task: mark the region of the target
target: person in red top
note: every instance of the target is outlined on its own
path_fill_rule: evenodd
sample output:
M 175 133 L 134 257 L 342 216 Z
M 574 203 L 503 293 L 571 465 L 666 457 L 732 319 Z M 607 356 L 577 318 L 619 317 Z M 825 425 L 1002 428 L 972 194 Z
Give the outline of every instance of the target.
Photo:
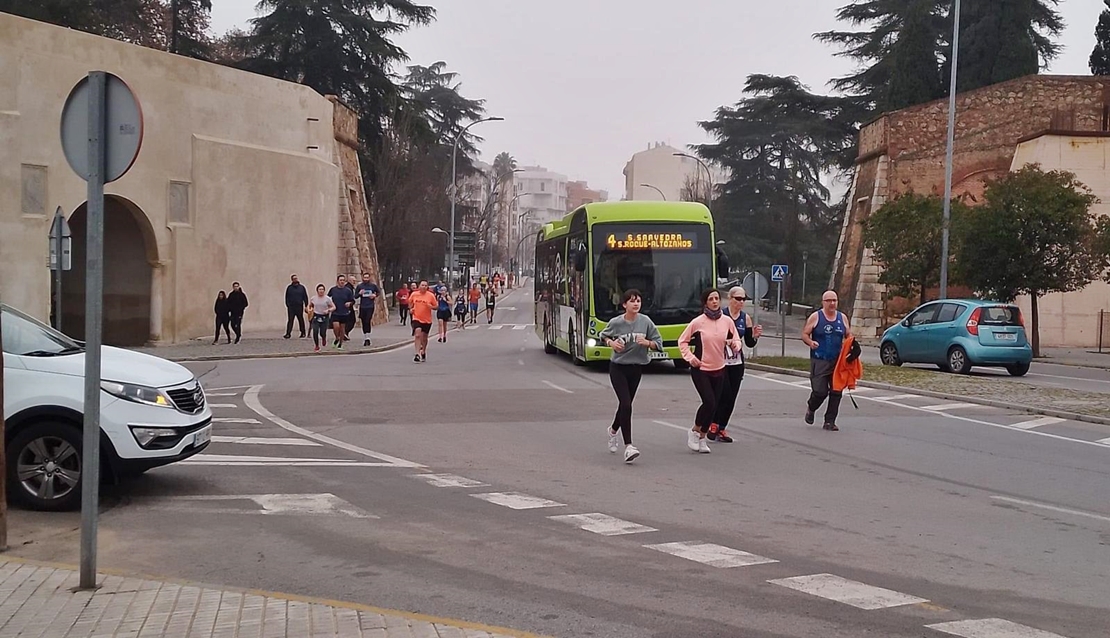
M 400 321 L 399 320 L 400 325 L 404 325 L 408 317 L 409 311 L 409 297 L 410 295 L 409 284 L 403 284 L 396 292 L 395 296 L 399 311 Z
M 474 283 L 469 291 L 468 296 L 469 306 L 470 324 L 476 324 L 479 305 L 482 295 L 482 291 L 478 283 Z
M 438 306 L 438 300 L 436 295 L 430 291 L 427 280 L 422 280 L 417 291 L 410 294 L 409 299 L 409 305 L 412 315 L 412 319 L 415 353 L 414 362 L 418 363 L 426 361 L 426 352 L 429 334 L 433 324 L 433 316 Z

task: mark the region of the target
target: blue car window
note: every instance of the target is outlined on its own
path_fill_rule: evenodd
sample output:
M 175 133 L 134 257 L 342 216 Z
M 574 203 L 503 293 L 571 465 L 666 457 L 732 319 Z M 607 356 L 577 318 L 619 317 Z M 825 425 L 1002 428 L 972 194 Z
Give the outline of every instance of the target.
M 914 326 L 918 326 L 933 323 L 940 305 L 941 304 L 932 304 L 921 308 L 909 316 L 909 325 Z
M 936 320 L 939 323 L 945 323 L 953 321 L 963 312 L 964 307 L 958 304 L 950 303 L 945 303 L 938 314 Z

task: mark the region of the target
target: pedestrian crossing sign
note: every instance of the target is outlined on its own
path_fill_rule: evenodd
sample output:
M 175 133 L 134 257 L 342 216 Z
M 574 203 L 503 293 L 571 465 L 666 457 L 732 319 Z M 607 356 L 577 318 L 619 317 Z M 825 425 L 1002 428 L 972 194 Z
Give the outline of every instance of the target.
M 776 282 L 783 282 L 788 274 L 788 265 L 773 265 L 771 272 L 771 281 Z

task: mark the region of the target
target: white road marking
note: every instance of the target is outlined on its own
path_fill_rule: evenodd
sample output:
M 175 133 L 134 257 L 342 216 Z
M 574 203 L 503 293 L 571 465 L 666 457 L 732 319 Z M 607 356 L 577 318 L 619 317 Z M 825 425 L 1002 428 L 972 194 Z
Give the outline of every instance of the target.
M 358 454 L 383 461 L 397 467 L 416 468 L 423 468 L 423 465 L 388 455 L 376 452 L 338 440 L 328 436 L 316 433 L 293 424 L 269 412 L 260 402 L 259 393 L 263 386 L 257 385 L 249 388 L 244 395 L 244 400 L 247 407 L 271 422 L 288 431 L 313 440 Z
M 1110 438 L 1105 438 L 1107 439 L 1102 439 L 1097 441 L 1098 444 L 1110 446 Z
M 496 307 L 500 310 L 505 311 L 516 311 L 518 308 L 515 307 L 501 306 Z
M 1054 417 L 1049 417 L 1047 416 L 1031 420 L 1013 424 L 1012 427 L 1018 428 L 1024 430 L 1065 422 L 1065 419 Z
M 689 560 L 720 568 L 731 568 L 773 563 L 778 561 L 719 545 L 709 543 L 693 542 L 673 542 L 668 543 L 649 545 L 644 545 L 645 548 L 651 549 Z
M 234 390 L 249 389 L 252 385 L 242 385 L 240 386 L 225 386 L 221 387 L 205 388 L 206 395 L 209 390 L 213 391 Z
M 227 417 L 213 417 L 211 422 L 218 423 L 247 424 L 261 425 L 261 421 L 253 418 Z
M 526 364 L 524 362 L 522 359 L 518 359 L 518 364 L 522 366 Z
M 202 511 L 207 512 L 273 515 L 345 515 L 353 518 L 376 519 L 380 517 L 368 513 L 329 493 L 321 494 L 267 494 L 245 495 L 198 495 L 173 497 L 166 499 L 171 504 L 156 503 L 153 507 L 161 509 L 179 509 L 193 512 Z M 261 510 L 237 510 L 229 508 L 197 508 L 185 506 L 174 506 L 173 502 L 226 502 L 229 501 L 250 501 L 260 506 Z
M 488 328 L 490 330 L 500 330 L 505 326 L 502 324 L 496 324 L 494 325 L 489 325 Z
M 212 441 L 218 443 L 243 444 L 266 445 L 312 446 L 321 447 L 320 443 L 304 439 L 294 438 L 245 437 L 224 436 L 216 435 L 212 437 Z
M 530 327 L 531 327 L 532 324 L 515 324 L 512 329 L 515 330 L 525 330 Z
M 653 420 L 654 423 L 666 426 L 671 428 L 680 430 L 684 431 L 693 429 L 690 427 L 682 426 L 667 422 L 658 420 Z
M 1035 429 L 1031 430 L 1025 430 L 1009 425 L 986 421 L 965 416 L 951 414 L 947 412 L 933 412 L 920 407 L 898 403 L 891 403 L 876 397 L 859 397 L 863 400 L 892 405 L 896 405 L 905 409 L 943 416 L 952 419 L 1016 432 L 1020 432 L 1061 441 L 1102 448 L 1107 447 L 1110 443 L 1091 441 L 1044 432 Z M 793 385 L 768 376 L 765 380 L 786 385 Z M 656 421 L 656 423 L 678 427 L 669 424 Z
M 1110 516 L 1103 515 L 1085 511 L 1062 507 L 1020 499 L 994 495 L 990 499 L 1016 504 L 1043 509 L 1060 513 L 1090 518 L 1092 519 L 1110 522 Z
M 548 517 L 549 519 L 569 524 L 578 527 L 583 530 L 602 535 L 611 536 L 659 531 L 654 528 L 623 520 L 600 513 L 555 516 Z
M 954 403 L 941 404 L 921 407 L 923 410 L 932 411 L 943 411 L 968 408 L 983 407 L 990 407 L 977 404 L 962 402 L 956 402 Z
M 767 582 L 812 595 L 842 603 L 864 610 L 873 610 L 918 603 L 929 602 L 924 599 L 846 579 L 830 574 L 817 574 L 773 580 Z
M 893 395 L 878 397 L 869 397 L 869 399 L 876 401 L 883 402 L 899 400 L 911 398 L 920 398 L 922 395 L 908 394 L 897 394 Z
M 209 403 L 208 407 L 212 409 L 233 409 L 239 407 L 235 404 L 217 403 Z
M 468 488 L 486 486 L 489 484 L 455 475 L 449 474 L 414 474 L 409 477 L 423 480 L 435 487 L 447 488 L 454 487 Z
M 1025 376 L 1034 377 L 1044 377 L 1076 381 L 1080 381 L 1106 384 L 1110 383 L 1110 380 L 1097 379 L 1083 378 L 1068 376 L 1055 375 L 1040 373 L 1030 373 Z
M 1061 635 L 1033 628 L 997 618 L 968 620 L 926 625 L 927 628 L 944 633 L 965 638 L 1065 638 Z
M 470 494 L 474 497 L 495 504 L 510 508 L 516 510 L 532 509 L 554 507 L 564 507 L 564 504 L 549 500 L 520 493 L 512 492 L 507 492 L 503 493 Z
M 878 389 L 870 387 L 857 387 L 857 388 L 846 390 L 846 392 L 853 393 L 870 392 L 877 391 Z
M 356 461 L 349 461 L 341 459 L 289 457 L 258 456 L 236 455 L 208 454 L 201 453 L 180 462 L 185 463 L 196 460 L 204 460 L 212 462 L 252 462 L 272 464 L 283 464 L 295 462 L 308 463 L 328 463 L 338 465 L 349 463 L 356 463 Z
M 238 396 L 238 393 L 229 393 L 209 392 L 205 391 L 205 396 L 209 398 L 214 397 L 229 397 Z
M 542 380 L 542 382 L 552 388 L 567 394 L 573 394 L 573 391 L 567 389 L 557 385 L 551 382 L 546 380 Z

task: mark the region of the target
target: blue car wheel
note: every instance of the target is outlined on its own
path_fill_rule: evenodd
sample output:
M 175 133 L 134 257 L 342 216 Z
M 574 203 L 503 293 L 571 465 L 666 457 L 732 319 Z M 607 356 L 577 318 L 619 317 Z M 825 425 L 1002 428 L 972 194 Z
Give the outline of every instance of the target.
M 896 347 L 894 343 L 889 341 L 883 343 L 880 349 L 880 358 L 883 365 L 890 366 L 901 366 L 903 362 L 901 360 Z

